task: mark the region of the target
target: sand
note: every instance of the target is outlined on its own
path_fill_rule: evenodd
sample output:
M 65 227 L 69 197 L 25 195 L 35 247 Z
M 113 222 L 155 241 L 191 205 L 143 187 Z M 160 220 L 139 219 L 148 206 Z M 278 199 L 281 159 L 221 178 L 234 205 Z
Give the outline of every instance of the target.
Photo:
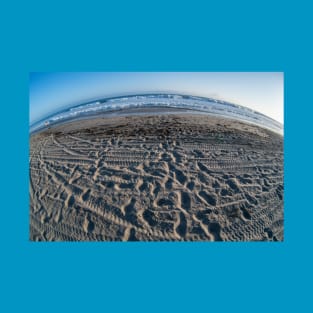
M 176 114 L 167 115 L 125 116 L 78 121 L 58 126 L 31 136 L 30 143 L 30 240 L 35 241 L 283 241 L 283 137 L 268 130 L 236 121 L 202 115 Z

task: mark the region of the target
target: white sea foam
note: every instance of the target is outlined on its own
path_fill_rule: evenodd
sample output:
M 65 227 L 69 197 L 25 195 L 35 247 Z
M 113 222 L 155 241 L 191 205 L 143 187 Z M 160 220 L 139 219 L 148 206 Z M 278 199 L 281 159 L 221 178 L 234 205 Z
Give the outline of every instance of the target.
M 87 117 L 92 117 L 96 115 L 121 111 L 125 109 L 137 108 L 160 107 L 166 107 L 190 110 L 201 113 L 221 116 L 226 118 L 230 118 L 254 124 L 271 130 L 279 134 L 283 134 L 283 125 L 276 121 L 260 113 L 239 105 L 215 99 L 181 95 L 175 94 L 148 94 L 146 95 L 135 95 L 102 99 L 95 101 L 81 104 L 61 111 L 42 120 L 31 125 L 30 132 L 32 133 L 62 122 Z

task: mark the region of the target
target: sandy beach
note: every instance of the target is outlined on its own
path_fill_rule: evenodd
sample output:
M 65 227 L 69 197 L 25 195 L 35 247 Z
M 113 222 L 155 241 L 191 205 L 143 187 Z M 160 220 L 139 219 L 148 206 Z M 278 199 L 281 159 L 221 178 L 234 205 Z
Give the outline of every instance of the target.
M 30 240 L 35 241 L 283 241 L 283 137 L 277 134 L 259 127 L 232 120 L 203 115 L 177 114 L 166 115 L 122 116 L 85 120 L 64 124 L 30 136 Z

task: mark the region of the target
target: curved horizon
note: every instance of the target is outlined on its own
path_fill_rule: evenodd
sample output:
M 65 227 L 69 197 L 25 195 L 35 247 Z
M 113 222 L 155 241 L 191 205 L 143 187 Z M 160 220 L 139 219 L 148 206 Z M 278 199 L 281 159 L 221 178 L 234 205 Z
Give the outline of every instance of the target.
M 99 99 L 110 98 L 129 95 L 148 94 L 171 94 L 188 95 L 219 100 L 243 106 L 265 115 L 283 124 L 283 73 L 263 72 L 146 72 L 73 72 L 61 73 L 30 73 L 30 124 L 34 124 L 48 116 L 55 114 L 70 107 Z
M 150 95 L 161 95 L 176 96 L 180 96 L 195 97 L 207 100 L 211 100 L 215 101 L 222 102 L 238 106 L 242 108 L 248 109 L 258 114 L 260 114 L 278 123 L 283 126 L 283 124 L 267 115 L 255 110 L 237 103 L 234 103 L 224 99 L 210 97 L 206 97 L 192 94 L 173 92 L 162 91 L 160 92 L 148 91 L 144 93 L 124 93 L 116 94 L 109 96 L 105 96 L 94 98 L 84 99 L 81 101 L 63 106 L 62 108 L 54 111 L 49 112 L 45 115 L 36 120 L 29 125 L 31 126 L 37 123 L 54 116 L 59 114 L 64 111 L 69 110 L 78 106 L 88 105 L 89 104 L 100 101 L 107 101 L 112 99 L 116 99 L 124 97 L 130 97 Z
M 206 114 L 225 118 L 229 118 L 248 123 L 257 125 L 261 127 L 266 128 L 278 133 L 283 134 L 283 125 L 270 117 L 252 109 L 236 104 L 230 102 L 217 99 L 176 93 L 166 93 L 149 93 L 128 95 L 124 94 L 118 96 L 98 98 L 69 106 L 59 111 L 44 117 L 30 126 L 30 132 L 32 133 L 40 131 L 48 127 L 54 126 L 61 123 L 66 123 L 71 121 L 89 118 L 94 118 L 104 114 L 132 114 L 134 113 L 126 110 L 159 108 L 161 114 L 165 108 L 180 109 L 189 113 L 193 112 L 197 114 Z M 137 114 L 143 114 L 138 111 Z

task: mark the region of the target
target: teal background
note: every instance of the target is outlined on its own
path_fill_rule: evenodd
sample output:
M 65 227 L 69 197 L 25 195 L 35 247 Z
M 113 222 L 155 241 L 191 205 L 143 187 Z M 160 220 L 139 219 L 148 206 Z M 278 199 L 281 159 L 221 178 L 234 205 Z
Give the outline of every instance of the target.
M 312 312 L 312 207 L 310 196 L 312 187 L 311 122 L 312 49 L 310 45 L 312 26 L 309 1 L 288 2 L 284 1 L 91 1 L 13 1 L 0 4 L 1 42 L 1 161 L 1 245 L 0 312 L 199 312 Z M 281 71 L 285 72 L 285 241 L 281 243 L 32 243 L 28 240 L 28 79 L 31 71 Z

